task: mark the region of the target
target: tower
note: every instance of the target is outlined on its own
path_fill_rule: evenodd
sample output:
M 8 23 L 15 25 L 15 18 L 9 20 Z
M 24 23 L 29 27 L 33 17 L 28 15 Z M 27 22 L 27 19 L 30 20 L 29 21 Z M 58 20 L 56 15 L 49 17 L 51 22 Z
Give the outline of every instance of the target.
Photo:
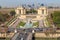
M 16 11 L 16 15 L 26 14 L 26 12 L 25 8 L 21 7 L 19 7 L 14 11 Z
M 41 15 L 47 15 L 47 8 L 45 6 L 41 6 L 38 10 L 38 14 Z

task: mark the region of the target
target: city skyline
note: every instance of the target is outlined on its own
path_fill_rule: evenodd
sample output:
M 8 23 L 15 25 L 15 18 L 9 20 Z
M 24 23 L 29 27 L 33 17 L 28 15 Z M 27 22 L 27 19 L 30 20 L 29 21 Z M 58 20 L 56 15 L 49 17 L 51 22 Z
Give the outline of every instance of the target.
M 0 6 L 7 7 L 5 6 L 10 7 L 12 7 L 19 6 L 23 4 L 37 4 L 35 5 L 39 4 L 43 4 L 42 3 L 49 6 L 60 6 L 59 3 L 60 5 L 60 0 L 0 0 Z

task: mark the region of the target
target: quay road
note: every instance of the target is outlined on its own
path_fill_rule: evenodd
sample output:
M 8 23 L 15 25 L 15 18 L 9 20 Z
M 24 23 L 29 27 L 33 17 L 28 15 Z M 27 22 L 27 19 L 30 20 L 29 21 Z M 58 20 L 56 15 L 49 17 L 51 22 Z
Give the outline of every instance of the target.
M 32 35 L 33 35 L 32 31 L 34 30 L 36 32 L 45 32 L 43 31 L 48 30 L 52 28 L 30 28 L 26 29 L 18 28 L 9 28 L 10 31 L 18 30 L 17 31 L 16 35 L 11 39 L 16 40 L 32 40 Z M 53 28 L 54 30 L 56 29 L 54 28 Z
M 29 28 L 25 29 L 21 28 L 8 28 L 8 31 L 13 31 L 13 33 L 16 29 L 17 32 L 28 32 L 32 33 L 33 29 L 34 31 L 35 32 L 44 32 L 49 30 L 53 30 L 56 31 L 56 28 Z

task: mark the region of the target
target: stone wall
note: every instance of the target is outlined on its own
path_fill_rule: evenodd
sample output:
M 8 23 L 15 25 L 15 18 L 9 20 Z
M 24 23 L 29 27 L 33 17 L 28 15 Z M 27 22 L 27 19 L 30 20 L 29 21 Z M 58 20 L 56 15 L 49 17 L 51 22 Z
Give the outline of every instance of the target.
M 60 37 L 60 33 L 53 33 L 55 34 L 50 33 L 46 34 L 47 33 L 35 33 L 35 37 L 39 37 L 46 38 L 55 38 Z

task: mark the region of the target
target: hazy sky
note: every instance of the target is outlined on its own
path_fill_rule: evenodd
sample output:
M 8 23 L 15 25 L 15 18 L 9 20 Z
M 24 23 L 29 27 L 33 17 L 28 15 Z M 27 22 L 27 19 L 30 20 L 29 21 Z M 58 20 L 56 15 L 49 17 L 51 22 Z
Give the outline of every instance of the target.
M 23 4 L 34 4 L 32 3 L 36 4 L 41 3 L 39 4 L 44 3 L 46 5 L 55 5 L 53 6 L 58 5 L 60 6 L 60 0 L 0 0 L 0 5 L 3 6 L 17 6 Z

